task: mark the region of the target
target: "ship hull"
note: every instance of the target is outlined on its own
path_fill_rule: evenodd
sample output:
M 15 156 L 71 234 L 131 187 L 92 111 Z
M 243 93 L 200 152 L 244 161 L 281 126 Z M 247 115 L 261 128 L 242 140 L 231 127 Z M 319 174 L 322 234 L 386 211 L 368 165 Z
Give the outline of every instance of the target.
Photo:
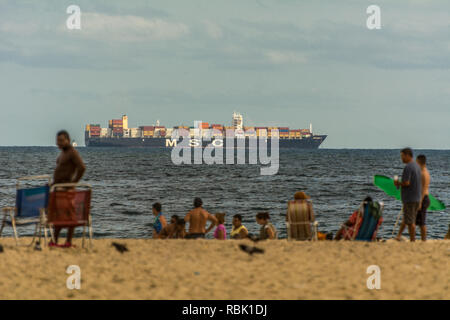
M 180 140 L 176 141 L 170 138 L 103 138 L 89 137 L 87 134 L 85 138 L 85 143 L 87 147 L 132 147 L 155 148 L 172 148 L 180 144 Z M 325 135 L 316 135 L 308 138 L 298 139 L 279 139 L 279 149 L 318 149 L 327 136 Z M 230 141 L 227 138 L 221 139 L 208 140 L 208 141 L 192 138 L 189 142 L 191 147 L 205 147 L 209 145 L 216 147 L 226 147 Z M 241 139 L 233 138 L 234 142 L 233 145 L 237 148 L 242 147 L 244 144 L 246 149 L 251 148 L 252 145 L 247 137 L 245 140 L 245 145 Z M 270 138 L 267 141 L 267 146 L 269 149 L 271 143 Z

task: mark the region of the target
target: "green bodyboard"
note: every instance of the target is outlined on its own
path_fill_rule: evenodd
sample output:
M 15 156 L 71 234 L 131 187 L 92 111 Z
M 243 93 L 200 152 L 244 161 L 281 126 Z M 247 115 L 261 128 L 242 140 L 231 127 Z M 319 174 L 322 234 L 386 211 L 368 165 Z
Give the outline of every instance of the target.
M 380 175 L 374 175 L 374 185 L 378 187 L 382 190 L 388 195 L 394 197 L 399 200 L 401 200 L 401 193 L 400 188 L 398 189 L 394 184 L 394 180 L 386 176 Z M 441 211 L 446 209 L 445 205 L 440 201 L 431 195 L 429 195 L 430 202 L 429 211 Z

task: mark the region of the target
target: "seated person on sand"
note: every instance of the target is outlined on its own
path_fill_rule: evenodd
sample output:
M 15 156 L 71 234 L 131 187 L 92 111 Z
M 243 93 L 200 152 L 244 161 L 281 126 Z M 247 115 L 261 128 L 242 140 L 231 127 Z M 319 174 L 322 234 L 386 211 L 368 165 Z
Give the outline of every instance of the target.
M 176 224 L 175 232 L 171 235 L 170 239 L 184 239 L 186 235 L 185 227 L 185 223 L 184 219 L 180 218 L 178 218 Z
M 154 203 L 152 206 L 152 210 L 154 217 L 155 215 L 155 220 L 152 226 L 154 227 L 153 238 L 155 239 L 159 238 L 159 234 L 162 230 L 167 224 L 166 220 L 163 215 L 161 211 L 162 207 L 160 203 Z
M 273 239 L 277 239 L 277 233 L 276 228 L 272 225 L 270 221 L 270 217 L 268 212 L 261 212 L 256 215 L 256 221 L 261 227 L 259 237 L 258 239 L 260 240 Z
M 177 215 L 172 215 L 171 218 L 170 222 L 167 226 L 163 228 L 159 234 L 159 239 L 162 239 L 171 238 L 171 237 L 175 231 L 177 222 L 179 218 Z
M 294 200 L 289 200 L 286 217 L 287 225 L 288 239 L 303 240 L 311 240 L 312 236 L 311 223 L 315 221 L 314 211 L 313 210 L 312 203 L 307 199 L 311 199 L 306 193 L 302 192 L 296 192 L 294 196 Z
M 244 239 L 248 237 L 248 232 L 247 228 L 243 225 L 242 224 L 242 216 L 239 214 L 235 214 L 233 217 L 232 223 L 233 225 L 232 230 L 230 235 L 232 239 Z
M 188 234 L 184 237 L 187 239 L 192 239 L 205 238 L 205 234 L 212 230 L 217 223 L 217 219 L 203 208 L 202 207 L 202 200 L 199 198 L 194 198 L 194 208 L 185 216 L 184 221 L 189 224 L 189 229 Z M 211 222 L 209 227 L 206 230 L 206 224 L 208 220 Z
M 225 225 L 224 227 L 225 219 L 225 213 L 216 213 L 215 216 L 218 222 L 217 221 L 217 226 L 214 232 L 214 238 L 218 240 L 225 240 L 227 239 L 227 235 Z
M 339 240 L 343 239 L 346 240 L 350 240 L 352 239 L 354 234 L 358 232 L 360 227 L 362 223 L 362 219 L 360 218 L 358 219 L 359 211 L 357 208 L 351 216 L 342 226 L 337 232 L 335 237 L 334 240 Z M 372 202 L 372 198 L 370 197 L 366 197 L 363 202 Z M 358 224 L 356 226 L 357 220 Z

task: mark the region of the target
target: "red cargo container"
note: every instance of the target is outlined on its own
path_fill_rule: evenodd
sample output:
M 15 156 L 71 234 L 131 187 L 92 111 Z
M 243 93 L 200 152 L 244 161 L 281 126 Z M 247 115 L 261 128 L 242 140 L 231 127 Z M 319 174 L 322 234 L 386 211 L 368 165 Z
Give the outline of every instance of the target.
M 138 127 L 143 131 L 154 131 L 154 128 L 156 127 L 152 126 L 140 126 L 142 127 Z

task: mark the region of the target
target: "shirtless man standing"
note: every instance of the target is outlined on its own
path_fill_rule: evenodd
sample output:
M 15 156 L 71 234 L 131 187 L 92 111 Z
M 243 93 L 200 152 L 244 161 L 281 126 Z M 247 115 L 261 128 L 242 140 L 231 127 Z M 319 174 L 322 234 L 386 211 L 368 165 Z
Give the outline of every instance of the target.
M 57 160 L 57 164 L 54 173 L 53 184 L 68 183 L 77 183 L 82 177 L 86 169 L 82 159 L 70 142 L 70 137 L 67 131 L 63 130 L 57 133 L 56 143 L 61 152 Z M 74 228 L 70 227 L 68 230 L 66 244 L 62 247 L 71 247 L 72 238 L 73 236 Z M 55 243 L 51 242 L 48 246 L 57 246 L 58 238 L 62 227 L 55 227 Z
M 216 217 L 208 212 L 202 208 L 202 200 L 199 198 L 194 198 L 194 207 L 185 217 L 185 222 L 189 224 L 189 231 L 185 238 L 188 239 L 193 239 L 204 238 L 206 233 L 212 230 L 217 223 Z M 206 224 L 208 220 L 211 221 L 210 226 L 206 230 Z
M 422 184 L 421 201 L 419 204 L 419 208 L 416 219 L 416 223 L 420 228 L 421 237 L 422 241 L 426 241 L 426 235 L 427 231 L 426 224 L 426 217 L 427 209 L 430 205 L 429 193 L 430 175 L 428 170 L 426 166 L 426 155 L 419 155 L 416 159 L 417 164 L 421 167 L 421 178 Z

